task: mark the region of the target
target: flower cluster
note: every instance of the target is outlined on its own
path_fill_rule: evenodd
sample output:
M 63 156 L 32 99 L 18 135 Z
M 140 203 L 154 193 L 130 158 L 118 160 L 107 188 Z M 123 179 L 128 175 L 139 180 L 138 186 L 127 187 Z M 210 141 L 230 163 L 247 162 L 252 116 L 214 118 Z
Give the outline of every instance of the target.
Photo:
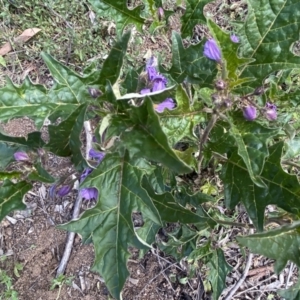
M 92 187 L 90 188 L 84 188 L 79 191 L 80 194 L 82 198 L 88 200 L 97 199 L 98 197 L 98 191 L 96 188 Z M 89 152 L 90 159 L 91 158 L 96 160 L 98 164 L 102 161 L 105 156 L 105 153 L 91 149 Z M 67 195 L 67 194 L 71 192 L 72 188 L 70 185 L 63 185 L 57 192 L 57 196 L 63 197 Z M 80 183 L 82 183 L 87 176 L 92 173 L 93 169 L 91 168 L 86 168 L 82 173 L 80 176 Z M 53 197 L 55 189 L 56 189 L 56 185 L 53 185 L 50 189 L 50 196 L 52 196 Z
M 140 91 L 141 95 L 146 95 L 152 92 L 160 91 L 165 89 L 167 84 L 167 79 L 162 75 L 157 72 L 156 68 L 157 62 L 155 57 L 152 57 L 147 61 L 146 66 L 146 70 L 149 82 L 151 83 L 152 87 L 153 88 L 145 88 Z M 163 102 L 159 104 L 154 106 L 155 110 L 160 113 L 164 111 L 164 109 L 168 109 L 171 110 L 175 108 L 175 104 L 174 100 L 170 98 L 166 98 Z
M 263 108 L 264 116 L 270 121 L 275 121 L 277 118 L 277 107 L 276 105 L 269 102 L 267 102 L 264 109 Z M 243 108 L 243 114 L 245 119 L 249 121 L 253 121 L 257 116 L 257 111 L 256 107 L 250 105 Z
M 216 41 L 212 38 L 210 39 L 208 39 L 205 44 L 204 47 L 203 55 L 208 58 L 216 61 L 219 63 L 221 62 L 221 51 Z M 239 43 L 239 37 L 234 34 L 233 33 L 230 37 L 231 41 L 234 43 Z

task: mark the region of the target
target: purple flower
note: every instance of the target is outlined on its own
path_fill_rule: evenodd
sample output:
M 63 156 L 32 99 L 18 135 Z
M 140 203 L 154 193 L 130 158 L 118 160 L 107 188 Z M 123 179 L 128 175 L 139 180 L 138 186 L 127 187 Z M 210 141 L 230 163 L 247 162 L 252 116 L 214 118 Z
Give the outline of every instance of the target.
M 99 162 L 101 162 L 103 159 L 105 155 L 105 153 L 103 152 L 97 151 L 93 149 L 90 149 L 89 154 L 90 157 L 95 159 Z
M 141 90 L 140 93 L 142 95 L 146 95 L 150 93 L 151 93 L 151 89 L 147 88 L 145 88 Z
M 21 152 L 16 152 L 14 153 L 14 157 L 16 161 L 28 161 L 30 159 L 26 152 L 23 152 L 19 151 Z
M 239 43 L 239 37 L 234 34 L 233 33 L 230 37 L 231 41 L 235 43 Z
M 256 108 L 253 106 L 247 106 L 243 108 L 243 115 L 245 119 L 249 121 L 253 121 L 256 117 Z
M 94 170 L 90 168 L 86 168 L 82 173 L 80 177 L 80 182 L 81 182 Z
M 166 88 L 167 80 L 163 75 L 158 75 L 154 78 L 153 79 L 153 83 L 152 92 L 160 91 L 165 89 Z
M 157 105 L 155 105 L 155 109 L 157 112 L 161 113 L 165 110 L 163 109 L 167 109 L 171 110 L 175 108 L 175 104 L 173 100 L 174 99 L 168 98 L 164 100 L 164 101 Z
M 95 188 L 84 188 L 80 190 L 80 193 L 81 197 L 87 200 L 97 199 L 98 197 L 98 190 Z
M 277 109 L 276 105 L 271 103 L 267 102 L 265 108 L 265 116 L 269 121 L 273 121 L 277 119 Z
M 62 186 L 57 192 L 58 196 L 63 197 L 69 193 L 72 189 L 71 186 L 67 185 Z
M 152 81 L 158 74 L 155 67 L 151 66 L 147 67 L 146 66 L 146 70 L 147 72 L 149 81 Z
M 164 17 L 164 11 L 162 7 L 159 7 L 157 11 L 158 15 L 158 19 L 161 21 Z
M 221 61 L 221 52 L 215 40 L 214 39 L 210 39 L 205 43 L 204 48 L 204 50 L 203 55 L 212 60 L 214 60 L 218 62 Z

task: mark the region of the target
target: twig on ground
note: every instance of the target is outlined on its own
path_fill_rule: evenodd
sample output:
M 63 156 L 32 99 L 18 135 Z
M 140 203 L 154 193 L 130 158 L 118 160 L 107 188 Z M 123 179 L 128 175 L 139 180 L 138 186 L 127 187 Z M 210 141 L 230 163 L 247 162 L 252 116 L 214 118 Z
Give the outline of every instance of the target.
M 244 271 L 241 277 L 240 278 L 232 288 L 223 298 L 223 300 L 230 300 L 233 296 L 237 290 L 238 290 L 245 280 L 247 276 L 252 263 L 253 255 L 250 251 L 249 253 L 245 267 Z M 254 230 L 252 229 L 249 230 L 250 234 L 253 234 Z M 249 222 L 252 226 L 251 222 L 252 223 L 250 219 L 249 218 Z
M 286 284 L 285 285 L 285 289 L 289 288 L 288 287 L 291 276 L 295 267 L 295 264 L 291 262 L 290 265 L 289 272 L 287 278 Z
M 169 284 L 169 285 L 175 294 L 175 291 L 173 287 L 171 282 L 170 281 L 168 277 L 165 273 L 164 271 L 163 273 L 162 273 L 164 277 Z M 161 256 L 157 255 L 158 262 L 162 270 L 163 268 L 164 270 L 164 265 L 163 267 L 162 263 L 160 259 L 160 257 Z M 157 250 L 153 248 L 152 250 L 151 248 L 152 252 L 152 253 L 156 251 Z
M 135 299 L 138 299 L 140 296 L 144 291 L 148 285 L 149 285 L 157 278 L 162 274 L 168 269 L 172 267 L 172 266 L 176 266 L 177 262 L 176 262 L 172 264 L 171 264 L 165 268 L 155 276 L 147 283 L 136 297 Z
M 64 273 L 71 254 L 75 236 L 75 232 L 69 232 L 67 238 L 67 240 L 64 252 L 56 273 L 56 277 Z M 85 131 L 86 135 L 86 158 L 88 159 L 89 152 L 92 146 L 92 139 L 91 126 L 89 121 L 85 121 L 84 124 Z M 78 194 L 78 195 L 75 202 L 74 207 L 72 218 L 72 220 L 78 218 L 82 201 L 80 194 Z

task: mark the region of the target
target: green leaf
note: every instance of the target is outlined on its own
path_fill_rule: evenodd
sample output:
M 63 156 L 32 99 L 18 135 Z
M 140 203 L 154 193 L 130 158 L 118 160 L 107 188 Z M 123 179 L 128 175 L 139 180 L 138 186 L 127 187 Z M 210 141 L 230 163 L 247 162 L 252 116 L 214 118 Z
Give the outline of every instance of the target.
M 7 83 L 4 87 L 0 89 L 0 120 L 5 122 L 11 119 L 20 117 L 27 116 L 33 119 L 40 127 L 43 123 L 45 118 L 52 110 L 56 108 L 59 104 L 51 101 L 47 95 L 47 91 L 44 86 L 40 85 L 34 85 L 26 76 L 24 83 L 20 86 L 14 85 L 12 81 L 8 78 L 6 79 Z
M 286 147 L 287 149 L 285 154 L 283 158 L 286 159 L 291 159 L 296 157 L 300 155 L 300 139 L 298 138 L 297 138 L 290 140 L 286 141 Z
M 178 222 L 186 224 L 193 223 L 199 223 L 204 224 L 208 226 L 210 219 L 205 215 L 199 215 L 184 207 L 178 203 L 176 201 L 172 194 L 168 192 L 162 194 L 158 194 L 154 191 L 146 177 L 143 177 L 142 182 L 142 186 L 147 192 L 160 214 L 162 220 L 166 222 L 170 222 L 174 223 Z
M 237 239 L 240 244 L 249 248 L 251 252 L 260 254 L 275 260 L 274 269 L 277 274 L 282 271 L 289 260 L 295 263 L 300 268 L 300 226 L 300 222 L 298 221 L 291 225 L 285 226 L 272 230 L 261 233 L 254 234 L 249 236 L 237 237 Z
M 2 58 L 4 57 L 0 55 L 0 65 L 3 65 L 1 66 L 6 67 L 6 62 L 4 58 Z
M 75 104 L 79 105 L 84 103 L 88 100 L 93 100 L 93 98 L 89 95 L 88 90 L 88 84 L 91 83 L 97 79 L 97 75 L 94 74 L 83 77 L 68 68 L 56 60 L 48 54 L 42 51 L 41 55 L 55 81 L 54 86 L 50 89 L 49 93 L 49 97 L 51 100 L 51 102 L 59 103 L 63 102 L 64 103 Z
M 260 175 L 264 165 L 264 162 L 269 153 L 267 145 L 267 141 L 278 133 L 278 129 L 272 129 L 266 128 L 255 122 L 248 122 L 239 118 L 235 118 L 235 125 L 234 121 L 230 120 L 231 127 L 230 131 L 235 140 L 237 144 L 239 157 L 243 157 L 242 158 L 248 170 L 250 177 L 255 184 L 260 187 L 267 187 L 263 181 L 259 175 Z
M 82 144 L 80 140 L 80 136 L 85 118 L 86 108 L 87 110 L 87 104 L 82 104 L 65 120 L 56 126 L 50 124 L 48 127 L 50 139 L 49 143 L 45 146 L 48 150 L 59 156 L 68 156 L 72 155 L 72 161 L 77 169 L 81 171 L 88 166 L 84 157 L 81 152 L 81 148 Z
M 300 300 L 300 279 L 298 279 L 298 280 L 293 286 L 286 290 L 279 290 L 277 291 L 278 295 L 282 297 L 286 300 Z
M 300 205 L 300 186 L 296 176 L 284 172 L 280 164 L 283 146 L 283 142 L 280 142 L 269 148 L 270 155 L 266 160 L 262 171 L 259 177 L 266 184 L 267 188 L 261 188 L 254 184 L 250 177 L 247 169 L 241 157 L 235 152 L 232 153 L 223 167 L 221 177 L 223 181 L 224 185 L 225 202 L 226 206 L 232 209 L 240 202 L 243 203 L 256 228 L 261 231 L 263 230 L 264 216 L 264 211 L 267 205 L 274 204 L 289 212 L 298 214 L 298 208 Z
M 10 181 L 6 179 L 0 188 L 0 222 L 7 215 L 14 210 L 21 210 L 26 208 L 26 206 L 23 202 L 23 198 L 26 193 L 32 188 L 31 184 L 28 183 L 24 181 L 19 182 L 15 184 Z
M 271 73 L 277 70 L 284 69 L 300 68 L 300 58 L 294 55 L 290 50 L 293 43 L 298 40 L 298 34 L 292 34 L 300 31 L 300 2 L 292 0 L 281 1 L 277 2 L 266 0 L 259 1 L 253 0 L 248 0 L 248 12 L 246 21 L 239 33 L 240 41 L 240 52 L 243 57 L 252 58 L 256 60 L 242 67 L 240 71 L 240 78 L 252 77 L 254 80 L 247 84 L 248 87 L 255 88 L 261 85 L 264 79 Z
M 0 140 L 1 142 L 5 142 L 10 145 L 15 146 L 24 147 L 31 149 L 35 149 L 42 148 L 45 144 L 41 137 L 41 132 L 32 132 L 28 134 L 27 138 L 23 137 L 14 137 L 5 135 L 0 132 Z
M 211 260 L 210 260 L 208 264 L 210 267 L 210 271 L 208 277 L 211 283 L 213 291 L 213 298 L 214 300 L 218 300 L 222 292 L 226 286 L 226 282 L 225 282 L 227 274 L 232 271 L 232 267 L 226 262 L 223 251 L 221 249 L 217 249 L 213 254 L 213 256 Z
M 120 138 L 122 145 L 128 149 L 133 156 L 146 158 L 146 159 L 158 162 L 178 173 L 188 173 L 192 171 L 184 162 L 179 159 L 169 145 L 166 136 L 162 130 L 159 123 L 159 119 L 153 108 L 153 104 L 147 96 L 144 103 L 138 107 L 132 107 L 130 111 L 125 116 L 125 114 L 116 115 L 112 116 L 112 123 L 113 127 L 119 130 Z
M 50 175 L 41 165 L 41 164 L 38 163 L 34 165 L 35 170 L 29 174 L 28 179 L 32 181 L 37 181 L 47 183 L 53 183 L 56 181 L 55 178 Z
M 121 69 L 123 64 L 123 60 L 126 54 L 127 48 L 131 33 L 132 32 L 128 31 L 115 43 L 107 58 L 104 62 L 98 79 L 94 82 L 97 84 L 101 86 L 105 86 L 108 79 L 109 82 L 110 80 L 111 85 L 115 84 L 115 83 L 119 77 Z
M 161 226 L 161 220 L 158 212 L 147 193 L 140 185 L 142 177 L 146 174 L 151 174 L 154 170 L 152 166 L 143 159 L 134 158 L 130 158 L 127 151 L 122 157 L 115 154 L 107 154 L 99 166 L 86 179 L 83 183 L 82 187 L 96 187 L 99 191 L 98 202 L 93 208 L 84 212 L 79 219 L 62 226 L 63 229 L 80 233 L 84 242 L 89 242 L 93 241 L 95 249 L 95 261 L 92 270 L 98 272 L 102 275 L 109 290 L 115 298 L 120 299 L 120 293 L 129 274 L 126 264 L 130 254 L 127 248 L 131 245 L 142 249 L 148 246 L 145 241 L 138 238 L 133 227 L 132 216 L 132 211 L 140 211 L 146 219 L 148 219 Z
M 227 34 L 220 29 L 212 20 L 208 20 L 208 26 L 214 37 L 217 40 L 222 53 L 222 61 L 224 62 L 227 75 L 230 82 L 230 88 L 241 83 L 240 79 L 238 79 L 238 74 L 237 72 L 239 67 L 248 63 L 254 61 L 254 59 L 242 58 L 237 57 L 237 51 L 240 45 L 237 43 L 232 42 L 230 38 L 230 34 Z M 246 80 L 250 80 L 250 78 Z
M 14 156 L 13 156 L 15 152 L 22 151 L 24 151 L 24 148 L 22 147 L 10 145 L 3 143 L 0 142 L 0 170 L 2 170 L 10 163 L 14 161 L 15 161 Z
M 193 30 L 196 24 L 206 24 L 206 19 L 203 13 L 203 9 L 206 4 L 212 1 L 210 0 L 189 0 L 187 1 L 186 2 L 186 9 L 185 13 L 181 18 L 181 34 L 183 38 L 185 38 L 192 35 Z
M 210 60 L 203 56 L 204 41 L 201 42 L 195 45 L 192 45 L 187 48 L 184 48 L 181 37 L 178 33 L 174 32 L 172 34 L 172 65 L 171 69 L 167 71 L 162 68 L 161 72 L 170 74 L 177 83 L 181 83 L 187 78 L 188 82 L 195 84 L 199 84 L 203 87 L 213 87 L 213 82 L 217 73 L 217 65 L 214 61 Z
M 127 1 L 121 0 L 116 0 L 112 1 L 108 0 L 89 0 L 89 1 L 100 18 L 108 18 L 109 20 L 113 20 L 116 24 L 117 33 L 121 34 L 126 26 L 130 24 L 134 24 L 138 31 L 142 32 L 142 27 L 145 21 L 145 18 L 140 17 L 141 11 L 142 6 L 138 6 L 133 9 L 128 9 L 127 5 Z
M 159 244 L 159 249 L 170 255 L 171 255 L 178 261 L 183 258 L 189 256 L 192 251 L 196 248 L 196 243 L 198 235 L 197 231 L 192 230 L 188 227 L 185 225 L 183 225 L 173 231 L 172 233 L 168 234 L 168 241 L 166 242 L 161 241 Z
M 12 179 L 21 178 L 19 177 L 23 174 L 21 172 L 13 171 L 11 172 L 0 172 L 0 179 L 3 180 L 8 179 Z
M 173 146 L 184 138 L 186 137 L 190 138 L 194 138 L 193 130 L 196 125 L 205 120 L 202 111 L 202 104 L 198 101 L 191 105 L 190 103 L 190 99 L 181 85 L 178 85 L 176 92 L 175 98 L 176 98 L 177 107 L 171 111 L 169 110 L 164 110 L 164 112 L 159 114 L 160 118 L 160 123 L 164 132 L 167 136 L 169 143 Z

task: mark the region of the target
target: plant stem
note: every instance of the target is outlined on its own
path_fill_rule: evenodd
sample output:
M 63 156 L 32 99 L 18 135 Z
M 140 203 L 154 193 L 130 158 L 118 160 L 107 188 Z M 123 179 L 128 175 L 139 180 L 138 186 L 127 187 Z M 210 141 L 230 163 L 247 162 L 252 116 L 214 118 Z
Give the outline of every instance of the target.
M 215 111 L 212 115 L 212 117 L 204 131 L 200 141 L 199 149 L 198 164 L 198 175 L 200 175 L 201 171 L 201 166 L 203 159 L 203 151 L 204 145 L 206 142 L 212 129 L 214 126 L 217 120 L 217 114 Z

